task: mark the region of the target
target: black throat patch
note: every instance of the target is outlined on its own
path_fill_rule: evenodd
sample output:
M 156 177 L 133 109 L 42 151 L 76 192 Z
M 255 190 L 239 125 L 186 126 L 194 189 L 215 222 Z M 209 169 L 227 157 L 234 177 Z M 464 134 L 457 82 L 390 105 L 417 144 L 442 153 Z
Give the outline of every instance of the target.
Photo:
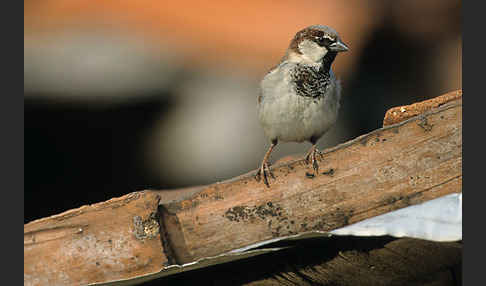
M 330 82 L 330 77 L 329 70 L 326 71 L 323 66 L 319 67 L 321 68 L 298 64 L 291 74 L 293 81 L 295 90 L 297 95 L 305 97 L 318 98 L 323 98 Z
M 317 98 L 323 98 L 328 87 L 330 83 L 330 72 L 331 66 L 338 52 L 330 52 L 325 55 L 323 59 L 320 67 L 311 66 L 302 64 L 297 64 L 292 73 L 292 77 L 294 84 L 296 93 L 300 96 L 306 97 Z

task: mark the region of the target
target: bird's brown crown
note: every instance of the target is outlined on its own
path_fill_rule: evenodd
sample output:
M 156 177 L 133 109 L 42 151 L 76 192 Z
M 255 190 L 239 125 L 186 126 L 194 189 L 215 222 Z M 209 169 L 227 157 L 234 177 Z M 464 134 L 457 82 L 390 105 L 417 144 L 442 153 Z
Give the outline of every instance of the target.
M 296 33 L 289 46 L 289 50 L 298 54 L 303 54 L 299 49 L 299 45 L 302 41 L 307 40 L 314 42 L 321 46 L 327 47 L 333 43 L 339 40 L 339 36 L 337 32 L 333 29 L 327 26 L 319 25 L 314 25 L 305 28 Z

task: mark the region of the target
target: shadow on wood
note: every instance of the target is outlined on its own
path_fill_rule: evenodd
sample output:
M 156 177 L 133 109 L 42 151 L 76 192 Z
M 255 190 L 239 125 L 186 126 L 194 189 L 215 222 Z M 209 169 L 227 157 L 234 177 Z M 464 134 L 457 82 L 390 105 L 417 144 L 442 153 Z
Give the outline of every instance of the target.
M 324 239 L 312 239 L 296 242 L 294 247 L 277 252 L 263 255 L 243 260 L 178 274 L 156 280 L 143 285 L 245 285 L 250 286 L 263 285 L 267 286 L 294 285 L 405 285 L 461 285 L 462 275 L 461 265 L 462 243 L 454 242 L 433 242 L 409 238 L 397 239 L 385 236 L 369 238 L 351 237 L 335 237 Z

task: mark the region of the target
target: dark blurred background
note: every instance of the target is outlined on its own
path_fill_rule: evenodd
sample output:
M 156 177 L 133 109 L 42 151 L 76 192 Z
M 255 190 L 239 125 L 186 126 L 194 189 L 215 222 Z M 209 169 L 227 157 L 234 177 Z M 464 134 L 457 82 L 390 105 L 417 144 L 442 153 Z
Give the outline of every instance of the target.
M 24 1 L 25 199 L 24 218 L 26 222 L 77 207 L 102 201 L 138 190 L 172 188 L 216 182 L 256 169 L 269 145 L 256 118 L 256 97 L 259 80 L 283 55 L 291 39 L 298 30 L 313 24 L 329 25 L 337 30 L 351 51 L 337 56 L 333 69 L 343 83 L 342 107 L 337 124 L 319 143 L 320 149 L 333 146 L 380 127 L 387 109 L 437 96 L 462 87 L 461 1 L 452 0 L 340 1 L 235 1 L 198 1 L 50 0 L 46 1 Z M 270 161 L 292 154 L 304 154 L 310 144 L 280 143 Z

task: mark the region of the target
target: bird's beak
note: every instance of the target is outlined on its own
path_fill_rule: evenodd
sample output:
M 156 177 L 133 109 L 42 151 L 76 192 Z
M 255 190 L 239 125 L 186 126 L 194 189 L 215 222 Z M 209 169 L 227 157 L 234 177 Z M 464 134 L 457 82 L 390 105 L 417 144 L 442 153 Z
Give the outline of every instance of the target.
M 338 41 L 330 45 L 329 48 L 331 51 L 340 52 L 344 52 L 349 50 L 347 46 L 342 42 L 339 39 Z

